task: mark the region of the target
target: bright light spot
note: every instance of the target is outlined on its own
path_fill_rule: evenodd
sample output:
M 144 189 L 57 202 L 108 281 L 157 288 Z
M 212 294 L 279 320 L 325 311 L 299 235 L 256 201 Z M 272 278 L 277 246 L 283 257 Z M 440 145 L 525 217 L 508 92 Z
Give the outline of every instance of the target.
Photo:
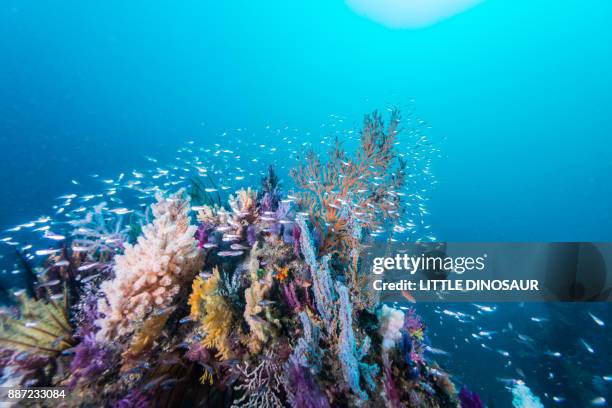
M 364 15 L 375 21 L 392 28 L 419 28 L 429 26 L 469 9 L 483 1 L 484 0 L 347 0 L 347 4 L 356 12 Z

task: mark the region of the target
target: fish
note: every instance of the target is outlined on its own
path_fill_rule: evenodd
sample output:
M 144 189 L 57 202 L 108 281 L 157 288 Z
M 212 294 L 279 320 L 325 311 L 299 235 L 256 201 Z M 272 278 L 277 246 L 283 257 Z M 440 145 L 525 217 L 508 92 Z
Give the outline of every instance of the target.
M 595 352 L 594 350 L 584 339 L 580 338 L 580 341 L 584 346 L 589 353 L 593 354 Z
M 35 253 L 36 255 L 41 256 L 46 256 L 51 255 L 57 253 L 61 251 L 61 249 L 46 249 L 42 250 L 37 250 Z
M 100 274 L 94 274 L 87 277 L 81 279 L 80 282 L 82 283 L 86 283 L 100 276 Z
M 592 399 L 590 403 L 593 406 L 605 406 L 606 404 L 606 399 L 603 397 L 597 397 L 593 399 Z
M 122 215 L 132 213 L 133 211 L 126 208 L 117 208 L 109 211 L 118 215 Z
M 220 251 L 216 254 L 219 256 L 224 257 L 234 257 L 242 255 L 245 252 L 241 251 Z
M 557 396 L 553 396 L 552 398 L 554 402 L 556 402 L 560 403 L 565 401 L 566 399 L 567 398 Z
M 99 265 L 99 262 L 92 262 L 94 263 L 84 264 L 82 265 L 76 270 L 81 271 L 86 271 L 91 269 L 94 268 Z
M 240 236 L 235 234 L 227 234 L 223 236 L 222 241 L 225 242 L 229 242 L 236 241 L 240 239 Z
M 64 240 L 67 238 L 63 235 L 62 235 L 51 233 L 45 233 L 44 238 L 53 239 L 51 240 L 59 241 Z
M 592 313 L 588 312 L 588 314 L 593 320 L 596 324 L 603 327 L 604 325 L 605 327 L 605 322 L 594 315 Z
M 71 248 L 73 252 L 86 252 L 90 250 L 91 249 L 90 247 L 82 246 L 74 246 Z
M 54 280 L 48 281 L 38 285 L 38 287 L 47 287 L 54 286 L 60 283 L 60 280 L 56 280 L 58 279 Z
M 509 357 L 510 355 L 511 354 L 507 351 L 505 351 L 503 350 L 500 349 L 496 350 L 498 353 L 505 357 Z
M 481 311 L 484 312 L 491 313 L 489 312 L 494 312 L 496 309 L 496 307 L 492 307 L 484 305 L 474 304 L 472 304 L 476 307 Z
M 189 315 L 180 319 L 179 322 L 180 324 L 184 324 L 189 323 L 194 321 L 194 320 L 191 315 Z
M 409 291 L 405 290 L 402 290 L 401 293 L 403 297 L 411 303 L 416 303 L 416 299 L 411 295 Z
M 425 349 L 429 353 L 437 355 L 450 356 L 450 353 L 441 349 L 437 348 L 429 347 L 431 346 L 426 346 Z

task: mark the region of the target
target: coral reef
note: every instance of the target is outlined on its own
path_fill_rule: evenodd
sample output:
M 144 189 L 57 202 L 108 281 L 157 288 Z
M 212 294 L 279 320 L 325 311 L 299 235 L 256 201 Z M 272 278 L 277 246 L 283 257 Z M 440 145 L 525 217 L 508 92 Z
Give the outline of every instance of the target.
M 394 111 L 386 128 L 377 112 L 365 118 L 360 147 L 352 159 L 336 144 L 327 163 L 311 152 L 293 173 L 299 191 L 284 196 L 273 168 L 269 168 L 260 189 L 244 188 L 231 195 L 224 206 L 215 189 L 196 182 L 190 193 L 197 207 L 190 208 L 190 197 L 182 190 L 171 196 L 158 195 L 151 209 L 153 219 L 141 228 L 110 228 L 93 213 L 73 232 L 72 256 L 52 254 L 49 262 L 70 272 L 58 277 L 66 286 L 75 285 L 73 307 L 68 307 L 67 296 L 53 292 L 38 299 L 23 296 L 21 310 L 3 313 L 0 340 L 3 374 L 20 383 L 70 386 L 72 391 L 69 406 L 200 406 L 325 408 L 334 406 L 456 407 L 478 398 L 464 390 L 459 396 L 449 376 L 424 353 L 428 344 L 425 326 L 413 308 L 405 312 L 380 303 L 367 284 L 368 271 L 363 271 L 359 260 L 362 247 L 377 228 L 387 228 L 400 214 L 404 165 L 393 148 L 401 119 Z M 86 282 L 75 279 L 74 270 L 91 264 L 97 275 Z M 197 224 L 192 224 L 190 210 L 197 212 Z M 64 366 L 69 370 L 50 370 L 48 366 Z M 128 232 L 141 231 L 134 242 Z

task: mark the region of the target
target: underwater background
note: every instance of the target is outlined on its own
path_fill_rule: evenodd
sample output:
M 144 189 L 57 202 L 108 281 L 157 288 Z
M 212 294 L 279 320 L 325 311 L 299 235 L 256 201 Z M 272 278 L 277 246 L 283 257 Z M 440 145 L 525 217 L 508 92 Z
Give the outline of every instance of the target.
M 611 139 L 612 3 L 605 1 L 513 1 L 487 0 L 443 21 L 415 28 L 394 29 L 357 13 L 342 1 L 129 2 L 111 1 L 85 4 L 73 0 L 56 4 L 9 0 L 0 4 L 0 192 L 0 227 L 3 231 L 43 215 L 54 216 L 60 195 L 94 193 L 105 188 L 92 174 L 105 178 L 174 161 L 177 150 L 191 141 L 194 146 L 219 144 L 220 149 L 234 149 L 226 131 L 254 143 L 260 139 L 288 155 L 275 155 L 274 161 L 290 167 L 295 160 L 283 137 L 290 133 L 295 145 L 328 143 L 339 121 L 347 128 L 358 126 L 364 113 L 397 105 L 414 116 L 433 145 L 431 171 L 436 177 L 426 188 L 428 230 L 439 241 L 611 241 L 612 171 Z M 429 327 L 433 345 L 449 353 L 438 357 L 442 365 L 462 382 L 468 382 L 491 407 L 511 406 L 512 395 L 505 389 L 507 378 L 521 378 L 547 406 L 605 405 L 610 399 L 610 308 L 605 304 L 499 304 L 489 313 L 472 304 L 449 305 L 423 304 L 416 307 Z M 13 249 L 2 246 L 3 281 L 17 278 Z M 257 174 L 268 166 L 263 157 L 244 170 Z M 601 326 L 588 313 L 606 323 Z M 579 340 L 587 340 L 592 353 Z

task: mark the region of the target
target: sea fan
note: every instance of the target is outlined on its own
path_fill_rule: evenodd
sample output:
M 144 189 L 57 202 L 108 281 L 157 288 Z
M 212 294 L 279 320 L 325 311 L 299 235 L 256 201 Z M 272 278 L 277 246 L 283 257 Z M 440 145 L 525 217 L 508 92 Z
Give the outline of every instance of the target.
M 355 158 L 350 158 L 337 142 L 326 163 L 313 151 L 309 152 L 291 174 L 296 183 L 303 191 L 297 194 L 297 204 L 309 213 L 310 219 L 318 230 L 323 231 L 323 240 L 321 247 L 322 253 L 335 253 L 347 260 L 351 249 L 359 244 L 350 230 L 350 217 L 356 217 L 364 228 L 374 229 L 385 222 L 399 217 L 399 197 L 393 192 L 403 185 L 405 164 L 396 154 L 394 146 L 400 120 L 398 111 L 393 111 L 386 131 L 381 116 L 376 112 L 365 117 L 361 134 L 361 142 Z
M 52 298 L 48 301 L 32 299 L 23 294 L 18 297 L 19 309 L 18 317 L 12 316 L 7 313 L 0 315 L 0 346 L 9 349 L 17 351 L 23 351 L 39 355 L 56 356 L 64 350 L 72 347 L 75 343 L 72 336 L 72 328 L 69 321 L 67 293 L 65 289 L 63 296 L 59 299 Z

